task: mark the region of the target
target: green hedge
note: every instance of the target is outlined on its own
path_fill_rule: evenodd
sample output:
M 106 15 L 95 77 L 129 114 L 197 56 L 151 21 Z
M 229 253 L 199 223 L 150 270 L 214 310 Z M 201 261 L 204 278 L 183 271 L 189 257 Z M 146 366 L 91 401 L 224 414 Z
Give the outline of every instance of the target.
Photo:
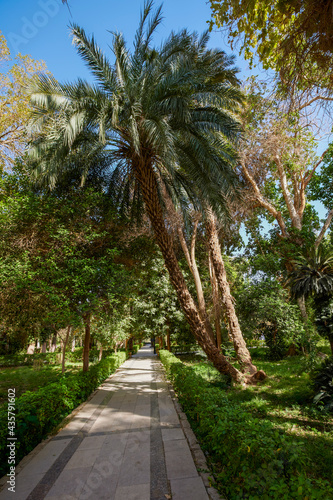
M 125 361 L 127 356 L 125 352 L 119 352 L 101 360 L 98 364 L 91 366 L 88 372 L 81 372 L 77 374 L 61 377 L 58 382 L 49 384 L 34 392 L 28 391 L 16 400 L 16 420 L 15 437 L 17 437 L 16 446 L 16 464 L 28 453 L 60 423 L 65 416 L 81 403 L 112 373 Z M 8 435 L 7 422 L 7 404 L 0 411 L 0 475 L 6 474 L 8 470 L 7 457 L 7 439 Z
M 176 354 L 196 352 L 201 350 L 200 346 L 197 344 L 181 344 L 177 345 L 172 345 L 171 348 L 170 347 L 172 353 Z
M 302 464 L 310 462 L 305 454 L 304 447 L 282 431 L 277 430 L 270 421 L 256 418 L 236 404 L 230 402 L 224 392 L 212 386 L 201 377 L 197 375 L 191 367 L 185 365 L 171 353 L 161 350 L 160 358 L 166 369 L 169 378 L 172 382 L 182 405 L 203 445 L 210 453 L 215 463 L 219 464 L 219 472 L 216 478 L 218 484 L 223 493 L 229 500 L 240 499 L 262 500 L 269 499 L 324 499 L 333 498 L 333 490 L 327 481 L 309 478 L 303 470 Z
M 34 361 L 38 360 L 42 360 L 45 364 L 56 363 L 57 355 L 60 360 L 61 353 L 58 349 L 56 352 L 39 353 L 29 354 L 23 353 L 12 355 L 4 355 L 0 356 L 0 367 L 21 366 L 26 366 L 33 365 Z M 80 348 L 76 348 L 74 352 L 70 351 L 66 351 L 66 362 L 81 362 L 83 357 L 83 347 L 78 347 Z M 89 360 L 92 362 L 98 360 L 99 356 L 99 349 L 94 348 L 89 351 Z M 104 349 L 102 356 L 103 359 L 110 355 L 115 351 L 112 349 Z

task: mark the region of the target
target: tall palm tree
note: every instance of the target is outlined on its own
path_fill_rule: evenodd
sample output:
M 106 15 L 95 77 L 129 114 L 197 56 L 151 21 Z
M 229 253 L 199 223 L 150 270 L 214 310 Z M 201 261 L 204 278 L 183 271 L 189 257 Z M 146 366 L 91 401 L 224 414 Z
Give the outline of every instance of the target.
M 72 25 L 73 40 L 79 53 L 95 76 L 96 84 L 92 85 L 80 80 L 72 84 L 60 84 L 50 76 L 40 76 L 30 93 L 35 110 L 32 121 L 35 138 L 31 148 L 31 155 L 37 162 L 35 176 L 53 186 L 68 163 L 73 163 L 78 155 L 86 154 L 86 167 L 82 174 L 84 180 L 92 157 L 101 154 L 108 165 L 112 190 L 122 207 L 140 207 L 143 201 L 179 301 L 195 337 L 219 371 L 230 374 L 236 381 L 243 381 L 245 376 L 230 364 L 214 345 L 207 332 L 197 306 L 188 289 L 174 252 L 172 240 L 165 222 L 163 192 L 173 200 L 179 200 L 185 191 L 193 200 L 193 185 L 200 185 L 200 190 L 216 211 L 220 208 L 221 193 L 236 183 L 231 164 L 234 157 L 233 142 L 240 130 L 237 113 L 242 97 L 231 58 L 221 51 L 207 49 L 208 33 L 200 36 L 183 31 L 173 34 L 157 49 L 151 46 L 152 35 L 161 21 L 161 7 L 152 15 L 152 0 L 145 4 L 134 42 L 134 51 L 130 53 L 121 34 L 113 34 L 114 65 L 110 63 L 96 44 L 93 36 L 89 39 L 80 27 Z

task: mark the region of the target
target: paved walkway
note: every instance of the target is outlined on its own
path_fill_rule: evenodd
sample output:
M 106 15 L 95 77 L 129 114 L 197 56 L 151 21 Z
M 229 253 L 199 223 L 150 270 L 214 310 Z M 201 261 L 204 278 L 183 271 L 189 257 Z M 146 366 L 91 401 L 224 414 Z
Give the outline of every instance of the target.
M 204 500 L 208 500 L 207 491 L 198 473 L 166 383 L 163 377 L 160 363 L 149 347 L 144 347 L 131 359 L 126 361 L 115 374 L 106 380 L 101 387 L 66 426 L 37 453 L 26 464 L 16 477 L 16 493 L 11 493 L 5 488 L 0 494 L 0 500 L 10 499 L 21 500 L 107 500 Z

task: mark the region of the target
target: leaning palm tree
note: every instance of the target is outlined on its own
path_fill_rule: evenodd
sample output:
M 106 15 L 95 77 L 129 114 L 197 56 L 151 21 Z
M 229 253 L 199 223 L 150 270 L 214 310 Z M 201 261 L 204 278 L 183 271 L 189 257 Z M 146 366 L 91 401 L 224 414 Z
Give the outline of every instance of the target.
M 235 156 L 233 145 L 240 128 L 236 115 L 242 98 L 232 60 L 220 50 L 207 50 L 208 34 L 190 34 L 185 30 L 177 34 L 173 33 L 158 49 L 151 47 L 153 33 L 161 21 L 161 7 L 152 15 L 152 1 L 145 4 L 134 42 L 134 51 L 130 53 L 121 34 L 113 34 L 114 65 L 110 63 L 96 44 L 93 37 L 89 39 L 80 27 L 72 25 L 73 40 L 78 51 L 96 78 L 95 86 L 81 80 L 71 84 L 61 84 L 48 75 L 39 77 L 31 91 L 31 97 L 34 108 L 32 127 L 35 138 L 30 151 L 36 163 L 35 174 L 38 179 L 54 187 L 62 172 L 80 156 L 85 155 L 86 166 L 82 173 L 82 180 L 87 176 L 92 159 L 99 155 L 108 166 L 111 194 L 116 197 L 120 207 L 126 210 L 138 210 L 143 204 L 148 215 L 179 301 L 196 339 L 219 371 L 230 374 L 236 381 L 244 381 L 247 377 L 231 365 L 216 347 L 209 336 L 196 304 L 189 291 L 179 266 L 165 219 L 164 204 L 164 192 L 175 202 L 180 199 L 185 191 L 195 204 L 193 185 L 200 185 L 200 192 L 217 211 L 224 199 L 220 195 L 236 183 L 231 164 Z

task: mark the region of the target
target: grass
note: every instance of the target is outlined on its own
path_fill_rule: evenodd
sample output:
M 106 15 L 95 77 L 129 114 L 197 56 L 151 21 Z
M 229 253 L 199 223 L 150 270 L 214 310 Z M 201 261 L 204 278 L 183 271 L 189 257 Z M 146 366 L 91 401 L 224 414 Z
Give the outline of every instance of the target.
M 15 388 L 17 398 L 27 391 L 35 391 L 41 387 L 53 382 L 56 382 L 61 373 L 61 365 L 49 365 L 40 367 L 38 366 L 25 366 L 5 368 L 0 368 L 0 407 L 7 400 L 9 388 Z M 72 373 L 82 369 L 82 362 L 76 363 L 68 363 L 66 365 L 66 373 Z
M 310 378 L 306 363 L 306 358 L 301 356 L 289 357 L 280 361 L 268 361 L 265 357 L 265 350 L 260 348 L 251 350 L 254 363 L 267 373 L 267 379 L 256 386 L 250 386 L 243 389 L 236 386 L 231 386 L 230 382 L 223 376 L 203 357 L 198 355 L 178 356 L 184 363 L 192 366 L 196 373 L 225 392 L 229 400 L 239 404 L 245 409 L 258 418 L 271 421 L 276 428 L 282 429 L 297 441 L 304 444 L 311 459 L 311 472 L 314 476 L 331 480 L 333 469 L 333 415 L 325 413 L 315 408 L 312 404 L 313 392 Z

